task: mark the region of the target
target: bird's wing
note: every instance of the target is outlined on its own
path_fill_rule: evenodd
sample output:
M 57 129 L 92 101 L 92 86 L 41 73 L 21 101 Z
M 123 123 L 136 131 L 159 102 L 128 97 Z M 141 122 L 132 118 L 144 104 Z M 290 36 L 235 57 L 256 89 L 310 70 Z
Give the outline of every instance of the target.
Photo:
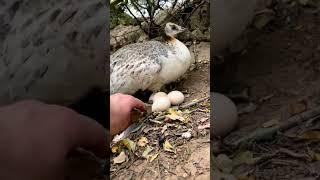
M 137 46 L 137 44 L 128 45 L 114 53 L 110 59 L 111 79 L 111 83 L 110 85 L 114 92 L 131 93 L 136 91 L 139 89 L 144 90 L 148 88 L 156 79 L 161 69 L 161 58 L 165 57 L 168 53 L 168 49 L 159 42 L 153 42 L 149 41 L 148 43 L 142 43 Z

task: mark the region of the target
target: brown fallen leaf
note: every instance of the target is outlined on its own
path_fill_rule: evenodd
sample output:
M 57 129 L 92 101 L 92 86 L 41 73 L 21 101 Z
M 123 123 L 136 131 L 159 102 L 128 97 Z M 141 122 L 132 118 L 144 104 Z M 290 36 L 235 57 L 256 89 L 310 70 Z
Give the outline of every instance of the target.
M 168 126 L 166 125 L 162 127 L 161 134 L 163 134 L 168 128 Z
M 176 153 L 173 146 L 170 144 L 168 140 L 167 139 L 163 145 L 164 150 L 169 152 Z
M 204 125 L 199 125 L 198 128 L 199 130 L 208 129 L 210 128 L 210 123 L 208 123 Z
M 147 146 L 144 151 L 142 155 L 142 157 L 146 158 L 146 160 L 149 156 L 149 154 L 153 149 L 153 148 L 149 146 Z
M 149 162 L 152 162 L 153 161 L 158 157 L 159 153 L 156 153 L 156 154 L 149 156 Z
M 148 144 L 148 139 L 146 137 L 143 137 L 139 138 L 139 139 L 137 143 L 138 146 L 143 147 L 147 144 Z
M 262 127 L 265 128 L 271 127 L 277 125 L 279 125 L 279 120 L 277 119 L 273 119 L 271 120 L 266 122 L 262 124 Z
M 312 150 L 309 149 L 308 151 L 308 155 L 310 156 L 312 160 L 319 161 L 320 161 L 320 153 L 317 153 Z
M 122 141 L 122 142 L 130 151 L 135 152 L 136 148 L 136 143 L 133 141 L 127 138 L 123 140 Z
M 292 104 L 291 104 L 289 108 L 290 108 L 290 114 L 291 116 L 302 113 L 303 112 L 307 110 L 307 105 L 305 101 L 299 101 L 299 102 Z
M 245 152 L 241 152 L 237 154 L 233 160 L 235 166 L 236 165 L 245 164 L 250 165 L 254 164 L 259 158 L 255 158 L 253 157 L 253 153 L 250 151 L 243 151 Z
M 306 131 L 299 136 L 301 139 L 312 140 L 320 140 L 320 130 L 309 130 L 307 131 Z
M 116 154 L 114 153 L 119 153 L 121 151 L 121 147 L 117 144 L 117 145 L 112 146 L 112 147 L 111 149 L 112 153 Z
M 113 163 L 116 164 L 120 164 L 126 161 L 127 159 L 127 158 L 126 154 L 122 151 L 118 156 L 113 159 Z
M 274 13 L 271 9 L 270 11 L 265 11 L 265 12 L 260 14 L 256 16 L 253 25 L 254 23 L 254 25 L 257 29 L 261 29 L 265 27 L 270 22 L 275 18 Z

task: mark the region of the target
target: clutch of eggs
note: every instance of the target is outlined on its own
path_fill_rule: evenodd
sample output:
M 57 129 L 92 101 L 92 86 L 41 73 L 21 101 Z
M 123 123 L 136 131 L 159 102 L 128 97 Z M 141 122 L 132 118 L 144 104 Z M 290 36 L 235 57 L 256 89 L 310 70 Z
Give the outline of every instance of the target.
M 180 91 L 171 91 L 171 92 L 167 94 L 163 92 L 159 92 L 152 95 L 149 99 L 149 100 L 153 102 L 152 107 L 152 112 L 159 112 L 164 111 L 170 108 L 172 104 L 173 105 L 178 105 L 184 102 L 185 97 L 184 96 Z

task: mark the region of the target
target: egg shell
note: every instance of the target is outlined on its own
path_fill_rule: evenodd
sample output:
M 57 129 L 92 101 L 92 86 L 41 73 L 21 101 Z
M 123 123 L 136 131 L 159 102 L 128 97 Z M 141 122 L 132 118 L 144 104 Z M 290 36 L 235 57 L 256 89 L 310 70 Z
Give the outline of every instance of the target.
M 156 98 L 152 105 L 152 112 L 159 112 L 164 111 L 170 108 L 171 104 L 171 103 L 168 97 L 167 96 L 164 96 Z
M 211 95 L 213 103 L 213 105 L 211 113 L 213 113 L 211 117 L 213 117 L 213 135 L 217 137 L 221 137 L 225 136 L 232 131 L 235 127 L 238 121 L 237 107 L 236 106 L 232 101 L 232 100 L 225 96 L 219 93 L 213 92 Z
M 185 97 L 184 96 L 182 92 L 178 91 L 172 91 L 168 94 L 168 98 L 170 99 L 172 105 L 178 105 L 182 103 L 183 103 Z
M 156 101 L 154 100 L 158 98 L 159 97 L 163 97 L 168 95 L 164 92 L 158 92 L 156 93 L 151 95 L 149 99 L 150 102 Z

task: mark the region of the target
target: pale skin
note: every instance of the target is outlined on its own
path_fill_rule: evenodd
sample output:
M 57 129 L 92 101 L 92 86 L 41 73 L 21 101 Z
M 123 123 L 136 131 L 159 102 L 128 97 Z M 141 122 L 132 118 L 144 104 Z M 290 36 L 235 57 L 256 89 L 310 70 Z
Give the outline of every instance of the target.
M 126 129 L 131 123 L 131 121 L 130 117 L 131 113 L 134 108 L 144 111 L 146 110 L 143 102 L 136 98 L 132 96 L 118 93 L 110 96 L 110 121 L 111 133 L 110 131 L 111 136 L 113 136 Z
M 23 101 L 11 105 L 0 108 L 0 161 L 6 163 L 0 163 L 0 179 L 5 179 L 18 180 L 22 179 L 27 180 L 55 180 L 64 179 L 64 169 L 68 155 L 73 152 L 76 148 L 80 147 L 91 151 L 101 158 L 107 158 L 106 147 L 108 147 L 107 136 L 105 129 L 95 121 L 89 118 L 79 114 L 72 110 L 61 106 L 45 104 L 38 101 Z M 130 115 L 133 107 L 144 111 L 144 104 L 139 100 L 131 96 L 122 94 L 110 95 L 110 109 L 111 117 L 110 121 L 111 129 L 111 135 L 115 135 L 125 129 L 131 124 Z

